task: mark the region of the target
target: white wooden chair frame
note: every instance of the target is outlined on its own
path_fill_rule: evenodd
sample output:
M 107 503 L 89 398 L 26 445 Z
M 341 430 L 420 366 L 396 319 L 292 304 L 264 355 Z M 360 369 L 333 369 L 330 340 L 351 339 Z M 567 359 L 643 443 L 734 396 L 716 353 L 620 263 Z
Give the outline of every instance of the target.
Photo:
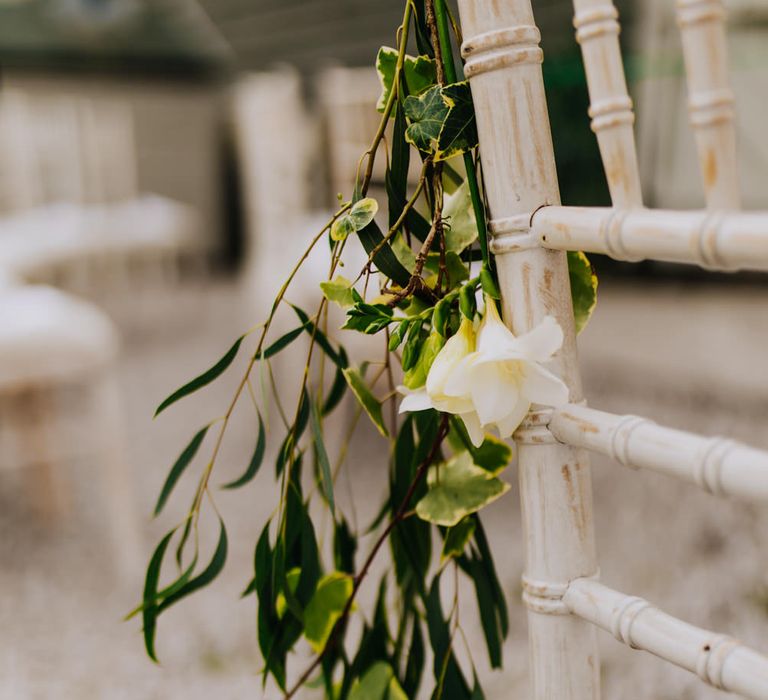
M 694 213 L 643 209 L 634 139 L 632 102 L 628 96 L 618 42 L 618 14 L 611 0 L 574 0 L 576 37 L 582 48 L 591 102 L 589 113 L 598 141 L 614 208 L 561 207 L 540 64 L 543 58 L 530 0 L 458 0 L 465 41 L 462 47 L 476 110 L 484 177 L 492 220 L 490 224 L 502 291 L 504 316 L 516 334 L 526 332 L 548 314 L 556 316 L 565 331 L 566 342 L 553 367 L 571 388 L 571 403 L 560 409 L 532 411 L 515 435 L 519 453 L 520 490 L 527 548 L 522 597 L 528 608 L 532 695 L 537 700 L 583 700 L 600 698 L 600 669 L 595 627 L 604 628 L 629 647 L 643 649 L 696 674 L 707 684 L 751 698 L 768 699 L 768 659 L 729 637 L 700 629 L 663 613 L 644 600 L 615 591 L 599 582 L 593 531 L 589 450 L 608 455 L 625 465 L 659 471 L 690 481 L 715 494 L 768 500 L 768 453 L 727 440 L 706 438 L 666 428 L 634 416 L 617 416 L 586 407 L 582 399 L 565 250 L 585 250 L 630 262 L 645 258 L 694 264 L 710 268 L 768 270 L 768 213 L 739 213 L 732 97 L 727 78 L 723 4 L 718 0 L 677 0 L 677 16 L 684 48 L 691 120 L 695 133 L 708 210 Z

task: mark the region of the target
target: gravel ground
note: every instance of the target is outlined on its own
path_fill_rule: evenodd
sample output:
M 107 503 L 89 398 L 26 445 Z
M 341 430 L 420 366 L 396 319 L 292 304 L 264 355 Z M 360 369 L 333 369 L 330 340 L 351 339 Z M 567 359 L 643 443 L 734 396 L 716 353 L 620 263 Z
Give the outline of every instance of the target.
M 250 574 L 252 546 L 260 524 L 276 505 L 276 493 L 266 472 L 249 489 L 217 496 L 217 505 L 227 518 L 232 542 L 228 566 L 218 583 L 162 616 L 157 643 L 163 666 L 155 666 L 144 657 L 138 621 L 120 622 L 140 594 L 143 560 L 132 575 L 117 575 L 105 530 L 108 511 L 98 491 L 97 461 L 83 458 L 65 467 L 73 489 L 71 515 L 52 525 L 40 521 L 25 506 L 18 474 L 0 472 L 0 696 L 1 700 L 185 699 L 279 697 L 272 688 L 261 689 L 253 601 L 237 597 Z M 699 432 L 724 434 L 768 449 L 768 373 L 763 362 L 768 333 L 766 289 L 692 286 L 629 286 L 610 281 L 603 283 L 599 308 L 580 342 L 586 393 L 593 407 L 651 416 L 662 423 Z M 630 471 L 597 457 L 594 461 L 595 515 L 603 581 L 612 586 L 648 598 L 669 612 L 699 625 L 724 631 L 760 648 L 768 638 L 768 582 L 764 542 L 768 526 L 768 510 L 718 499 L 659 475 Z M 182 515 L 191 483 L 184 482 L 159 523 L 148 517 L 169 465 L 196 429 L 223 411 L 236 380 L 234 373 L 152 422 L 152 411 L 163 395 L 212 362 L 242 330 L 252 325 L 252 313 L 237 284 L 218 280 L 205 286 L 185 284 L 174 292 L 106 305 L 123 330 L 125 343 L 118 370 L 126 409 L 127 450 L 140 517 L 144 558 L 164 531 Z M 485 675 L 488 698 L 527 698 L 525 613 L 519 599 L 522 553 L 514 466 L 507 472 L 511 493 L 489 509 L 485 518 L 510 606 L 511 626 L 503 671 Z M 684 672 L 626 648 L 601 633 L 604 698 L 650 700 L 709 699 L 723 696 Z M 371 455 L 370 436 L 364 429 L 352 449 L 355 476 L 339 498 L 365 522 L 375 508 L 385 481 L 386 449 Z M 220 461 L 220 481 L 237 474 L 252 447 L 253 418 L 247 404 L 236 414 Z M 475 605 L 467 590 L 463 618 L 469 641 L 481 663 L 483 640 L 471 623 Z M 290 360 L 282 369 L 289 379 L 295 374 Z

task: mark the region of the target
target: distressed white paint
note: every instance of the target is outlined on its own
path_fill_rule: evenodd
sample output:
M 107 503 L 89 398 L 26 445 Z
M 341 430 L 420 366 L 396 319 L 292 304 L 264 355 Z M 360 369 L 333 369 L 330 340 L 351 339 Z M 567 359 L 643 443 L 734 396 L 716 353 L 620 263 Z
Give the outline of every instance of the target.
M 532 236 L 547 248 L 557 250 L 580 250 L 608 255 L 616 260 L 635 261 L 646 259 L 695 264 L 710 269 L 733 270 L 768 270 L 768 212 L 676 211 L 639 209 L 633 210 L 620 210 L 608 208 L 548 207 L 538 210 L 533 217 Z
M 721 0 L 676 0 L 677 21 L 680 28 L 686 70 L 690 119 L 694 131 L 708 209 L 737 209 L 740 205 L 734 122 L 734 98 L 728 75 L 725 23 L 725 11 Z
M 542 205 L 558 204 L 559 195 L 541 71 L 542 53 L 529 0 L 459 0 L 465 42 L 462 47 L 476 111 L 485 185 L 492 218 L 491 230 L 502 240 L 495 248 L 505 319 L 516 333 L 526 332 L 548 314 L 554 315 L 565 331 L 565 345 L 551 366 L 570 386 L 572 401 L 582 397 L 576 361 L 574 327 L 565 254 L 532 247 L 508 245 L 510 239 L 525 238 L 529 214 Z M 520 486 L 527 550 L 524 583 L 528 608 L 532 693 L 535 699 L 588 700 L 599 699 L 599 658 L 593 627 L 546 604 L 551 595 L 575 578 L 596 573 L 592 515 L 590 468 L 586 454 L 556 442 L 542 424 L 548 416 L 534 412 L 515 435 L 519 449 Z
M 627 90 L 618 38 L 620 31 L 617 11 L 612 0 L 574 0 L 576 39 L 581 46 L 590 98 L 589 115 L 591 119 L 591 126 L 597 137 L 604 169 L 613 204 L 618 207 L 633 207 L 642 205 L 642 198 L 636 148 L 633 130 L 634 118 L 632 103 Z
M 730 691 L 755 700 L 765 700 L 768 696 L 768 658 L 741 644 L 735 639 L 690 625 L 659 610 L 643 599 L 615 591 L 594 580 L 581 579 L 571 582 L 562 599 L 564 606 L 576 615 L 613 634 L 617 640 L 632 648 L 645 650 L 698 675 L 702 681 L 716 688 Z
M 751 500 L 768 501 L 768 453 L 731 440 L 716 437 L 710 438 L 660 426 L 647 419 L 630 415 L 616 415 L 579 405 L 567 405 L 556 410 L 549 425 L 550 432 L 561 442 L 607 455 L 628 467 L 650 469 L 698 484 L 702 488 L 716 495 L 727 495 Z

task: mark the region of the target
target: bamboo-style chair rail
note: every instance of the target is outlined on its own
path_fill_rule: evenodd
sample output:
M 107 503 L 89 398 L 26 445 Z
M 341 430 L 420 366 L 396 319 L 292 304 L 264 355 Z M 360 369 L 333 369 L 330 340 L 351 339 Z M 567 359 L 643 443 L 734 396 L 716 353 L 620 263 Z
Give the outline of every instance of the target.
M 547 206 L 540 209 L 532 216 L 531 240 L 552 250 L 580 250 L 607 255 L 617 260 L 633 262 L 645 259 L 694 264 L 709 269 L 733 271 L 738 270 L 768 271 L 768 212 L 678 211 L 643 209 L 624 210 L 608 208 Z
M 535 700 L 599 700 L 600 669 L 595 627 L 605 628 L 630 647 L 643 649 L 699 675 L 705 683 L 755 699 L 768 700 L 768 659 L 728 638 L 688 625 L 650 606 L 646 601 L 619 593 L 599 584 L 593 532 L 589 452 L 604 453 L 631 467 L 651 469 L 690 481 L 715 494 L 768 501 L 768 453 L 721 438 L 707 438 L 660 426 L 642 418 L 605 413 L 583 406 L 575 348 L 575 335 L 564 251 L 581 250 L 632 262 L 645 259 L 693 264 L 711 269 L 768 271 L 768 212 L 741 213 L 734 129 L 734 102 L 728 77 L 722 0 L 675 0 L 686 69 L 691 124 L 694 132 L 707 209 L 698 212 L 643 209 L 633 128 L 634 115 L 626 84 L 618 40 L 618 14 L 612 0 L 574 0 L 574 23 L 584 62 L 590 101 L 590 114 L 614 208 L 560 206 L 560 202 L 540 64 L 543 58 L 530 0 L 458 0 L 465 40 L 461 48 L 474 100 L 482 161 L 505 320 L 516 334 L 527 332 L 546 315 L 553 315 L 564 329 L 564 346 L 550 367 L 569 385 L 572 404 L 557 409 L 532 411 L 515 434 L 526 549 L 523 599 L 528 609 L 532 696 Z
M 768 453 L 728 439 L 717 437 L 704 437 L 683 431 L 660 426 L 648 419 L 632 415 L 616 415 L 573 403 L 555 410 L 548 426 L 555 438 L 566 444 L 590 450 L 610 457 L 627 467 L 647 469 L 667 474 L 696 484 L 710 493 L 756 501 L 768 501 Z
M 631 648 L 644 650 L 698 675 L 702 681 L 716 688 L 737 693 L 747 698 L 761 700 L 768 696 L 768 658 L 743 645 L 733 638 L 696 627 L 661 611 L 642 598 L 626 595 L 589 578 L 582 578 L 570 582 L 562 597 L 562 602 L 567 611 L 611 633 L 618 640 Z

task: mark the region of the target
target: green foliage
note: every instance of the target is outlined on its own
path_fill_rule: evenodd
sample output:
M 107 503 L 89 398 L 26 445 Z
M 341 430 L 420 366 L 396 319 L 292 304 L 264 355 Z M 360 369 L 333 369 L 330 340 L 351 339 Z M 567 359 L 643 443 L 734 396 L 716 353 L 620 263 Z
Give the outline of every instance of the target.
M 470 453 L 461 453 L 442 465 L 437 465 L 431 468 L 428 476 L 429 492 L 416 504 L 416 514 L 424 520 L 443 526 L 454 526 L 463 518 L 494 501 L 508 491 L 509 485 L 503 482 L 484 469 L 474 464 Z
M 377 400 L 371 392 L 359 371 L 353 368 L 348 368 L 343 372 L 349 386 L 358 402 L 382 436 L 387 437 L 388 432 L 383 420 L 381 403 Z
M 576 332 L 580 332 L 586 326 L 597 303 L 597 293 L 598 281 L 590 262 L 584 253 L 569 251 L 567 257 Z
M 408 94 L 417 95 L 436 83 L 436 74 L 435 61 L 430 57 L 421 55 L 417 57 L 404 56 L 403 75 Z M 382 89 L 377 105 L 377 110 L 383 113 L 393 87 L 398 54 L 397 48 L 381 47 L 377 55 L 376 68 Z
M 501 667 L 503 642 L 510 630 L 506 602 L 478 511 L 504 494 L 510 487 L 498 478 L 513 457 L 510 445 L 488 434 L 478 448 L 473 445 L 459 416 L 424 407 L 448 404 L 446 395 L 426 394 L 428 374 L 445 346 L 468 347 L 479 322 L 476 297 L 500 298 L 494 263 L 489 254 L 473 104 L 468 82 L 460 81 L 452 57 L 457 49 L 444 0 L 434 0 L 434 15 L 426 13 L 423 0 L 405 3 L 397 48 L 381 48 L 376 61 L 381 87 L 379 129 L 359 165 L 355 187 L 330 221 L 314 237 L 277 294 L 249 354 L 233 397 L 220 417 L 196 432 L 174 463 L 159 493 L 156 514 L 174 497 L 178 482 L 194 473 L 199 481 L 185 519 L 161 539 L 150 558 L 141 600 L 128 617 L 141 614 L 146 652 L 154 660 L 158 617 L 169 608 L 214 581 L 226 565 L 228 550 L 227 531 L 220 517 L 217 544 L 209 559 L 199 548 L 202 509 L 215 507 L 211 485 L 230 418 L 245 396 L 256 408 L 252 454 L 241 475 L 222 487 L 233 490 L 271 476 L 261 468 L 269 445 L 276 447 L 274 476 L 280 495 L 255 544 L 251 580 L 243 583 L 243 598 L 256 604 L 256 634 L 263 661 L 263 680 L 273 680 L 285 697 L 294 697 L 302 685 L 322 690 L 329 700 L 400 700 L 425 696 L 438 700 L 477 700 L 484 697 L 472 656 L 461 642 L 461 624 L 481 627 L 491 668 Z M 360 414 L 365 413 L 380 434 L 371 436 L 364 459 L 389 470 L 377 511 L 355 514 L 335 493 L 334 481 L 357 467 L 348 458 L 348 445 Z M 315 245 L 322 240 L 331 249 L 331 269 L 308 312 L 290 303 L 291 284 Z M 596 301 L 596 279 L 583 253 L 568 254 L 575 317 L 579 329 L 587 322 Z M 234 363 L 249 334 L 242 335 L 214 365 L 163 400 L 155 414 L 220 377 Z M 287 392 L 270 361 L 301 337 L 307 354 L 294 395 Z M 370 350 L 352 366 L 328 321 L 331 303 L 345 310 L 344 330 L 358 332 Z M 327 417 L 345 403 L 358 406 L 344 443 L 332 444 L 326 431 Z M 372 571 L 381 571 L 375 604 L 364 608 L 355 598 L 358 587 L 370 581 Z M 383 163 L 387 211 L 376 220 L 379 204 L 367 194 Z M 458 620 L 459 599 L 470 583 L 477 604 L 475 621 Z M 344 252 L 359 241 L 368 258 L 361 270 L 345 268 Z M 272 334 L 275 316 L 297 316 L 299 325 L 277 337 Z M 293 651 L 306 642 L 314 658 L 301 672 Z M 410 391 L 411 412 L 397 418 L 397 391 Z M 438 72 L 432 37 L 438 35 L 444 64 Z M 165 561 L 172 542 L 177 564 L 171 574 Z M 441 608 L 441 588 L 455 600 L 449 611 Z M 419 56 L 407 56 L 404 48 L 415 43 Z M 209 442 L 213 450 L 202 460 L 197 455 Z M 415 183 L 413 157 L 422 169 Z M 207 432 L 216 426 L 218 433 L 206 442 Z M 453 339 L 464 318 L 462 335 Z

